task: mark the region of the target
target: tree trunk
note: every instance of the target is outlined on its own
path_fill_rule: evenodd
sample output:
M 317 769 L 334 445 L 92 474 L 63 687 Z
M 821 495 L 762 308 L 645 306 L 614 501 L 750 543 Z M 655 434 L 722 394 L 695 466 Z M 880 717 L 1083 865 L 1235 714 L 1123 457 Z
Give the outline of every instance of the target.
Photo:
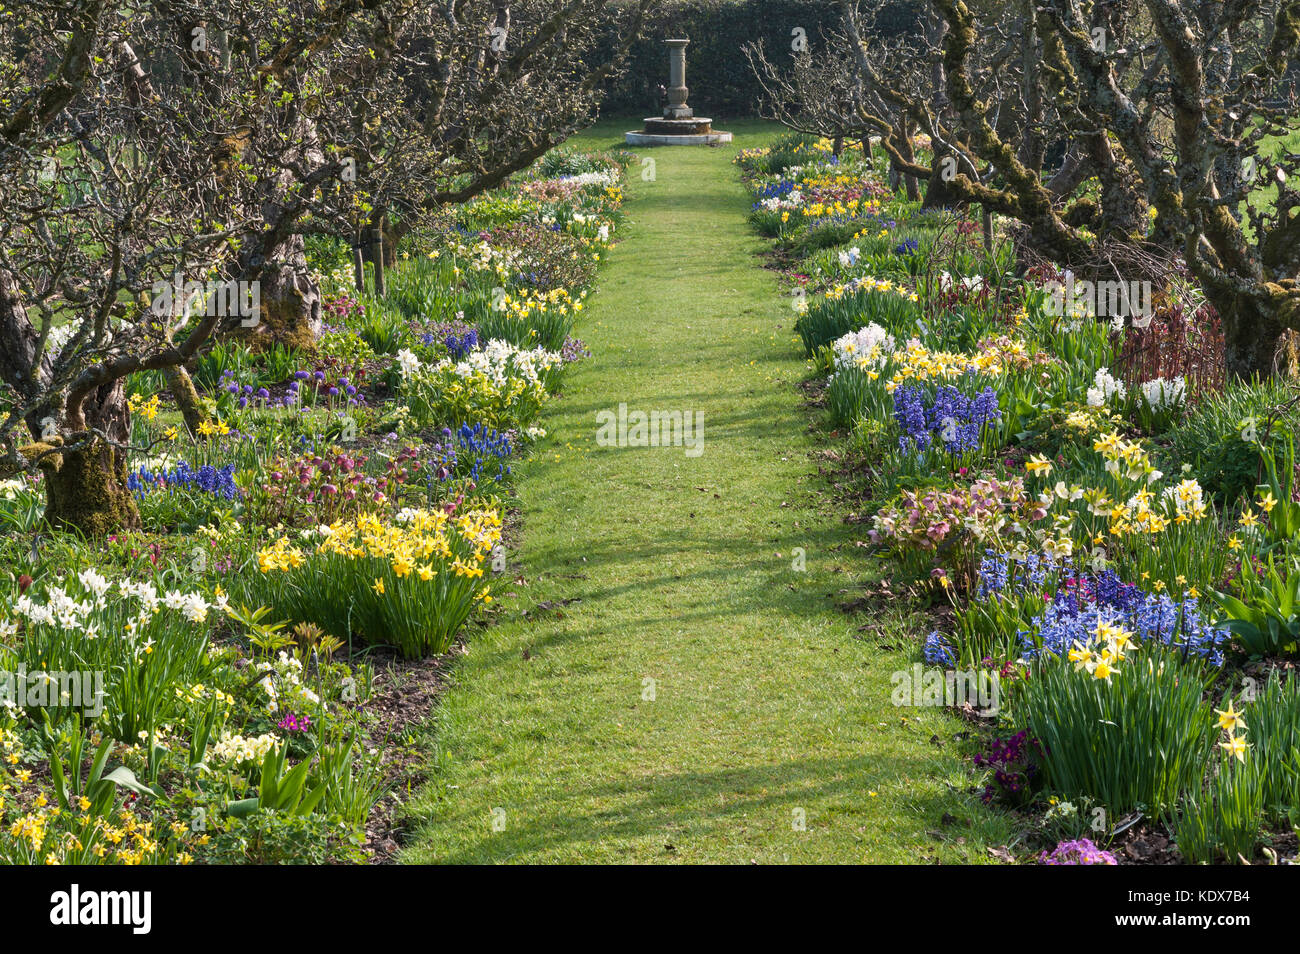
M 900 140 L 899 151 L 905 160 L 912 162 L 916 161 L 912 141 L 913 126 L 905 120 L 901 130 L 903 134 Z M 909 201 L 918 201 L 920 197 L 919 185 L 915 176 L 908 174 L 904 174 L 903 181 L 906 195 Z
M 190 376 L 183 365 L 174 365 L 162 368 L 162 372 L 171 393 L 177 404 L 187 428 L 192 435 L 197 435 L 200 425 L 208 418 L 199 396 Z
M 949 158 L 951 154 L 936 146 L 932 154 L 931 171 L 927 186 L 922 209 L 931 209 L 940 208 L 957 209 L 964 208 L 967 203 L 950 187 L 949 180 L 943 176 L 945 158 Z
M 385 245 L 383 229 L 380 224 L 373 224 L 371 231 L 371 240 L 372 258 L 374 262 L 374 292 L 377 297 L 383 299 L 386 295 L 385 257 L 384 252 Z
M 359 295 L 365 290 L 364 243 L 364 230 L 358 229 L 352 236 L 352 246 L 354 281 L 354 285 Z
M 141 520 L 133 496 L 127 488 L 126 453 L 96 437 L 89 446 L 48 458 L 42 463 L 47 497 L 46 519 L 55 529 L 76 530 L 92 538 L 119 530 L 140 528 Z M 130 421 L 123 381 L 118 379 L 91 392 L 83 406 L 86 428 L 100 431 L 118 444 L 129 443 Z M 77 442 L 80 435 L 73 435 L 69 442 Z
M 1286 327 L 1272 314 L 1250 299 L 1227 292 L 1215 293 L 1207 289 L 1207 296 L 1221 316 L 1224 337 L 1225 367 L 1229 378 L 1248 379 L 1256 374 L 1265 379 L 1273 374 L 1279 341 Z
M 254 348 L 265 348 L 274 343 L 291 348 L 310 351 L 314 349 L 317 336 L 321 330 L 321 292 L 307 268 L 302 236 L 294 236 L 287 244 L 286 250 L 262 276 L 259 287 L 260 307 L 255 323 L 239 328 L 236 335 Z

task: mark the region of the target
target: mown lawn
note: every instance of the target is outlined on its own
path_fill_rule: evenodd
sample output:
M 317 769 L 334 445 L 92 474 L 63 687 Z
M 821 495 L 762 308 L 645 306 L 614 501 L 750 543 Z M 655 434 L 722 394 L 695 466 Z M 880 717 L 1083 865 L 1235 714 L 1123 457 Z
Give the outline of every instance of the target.
M 974 799 L 957 720 L 939 711 L 892 706 L 890 674 L 911 666 L 923 621 L 903 608 L 854 619 L 834 608 L 874 572 L 855 542 L 865 531 L 845 524 L 827 502 L 797 384 L 807 372 L 793 339 L 791 305 L 757 257 L 766 244 L 747 229 L 748 200 L 730 160 L 738 148 L 764 143 L 776 127 L 749 121 L 726 125 L 739 135 L 730 147 L 645 150 L 655 163 L 653 182 L 632 167 L 628 226 L 611 254 L 579 331 L 595 355 L 572 372 L 563 395 L 542 418 L 549 435 L 518 474 L 523 539 L 510 555 L 511 596 L 502 584 L 498 624 L 474 635 L 434 716 L 429 738 L 433 778 L 410 802 L 407 862 L 980 862 L 1009 837 L 1010 824 Z M 596 413 L 624 402 L 632 409 L 703 413 L 703 454 L 689 458 L 682 449 L 597 446 Z M 604 121 L 573 144 L 615 146 L 634 121 Z M 806 571 L 791 566 L 802 549 Z

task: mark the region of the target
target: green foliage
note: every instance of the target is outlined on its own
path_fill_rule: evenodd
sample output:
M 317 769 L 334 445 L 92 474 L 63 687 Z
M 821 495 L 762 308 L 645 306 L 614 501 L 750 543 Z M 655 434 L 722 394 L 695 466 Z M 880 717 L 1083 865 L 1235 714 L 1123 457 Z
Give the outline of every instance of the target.
M 1100 679 L 1062 658 L 1047 654 L 1037 663 L 1014 700 L 1014 715 L 1051 755 L 1042 763 L 1047 787 L 1068 797 L 1088 796 L 1104 807 L 1114 819 L 1139 807 L 1156 814 L 1174 810 L 1182 794 L 1198 789 L 1215 736 L 1214 716 L 1202 698 L 1206 675 L 1197 661 L 1184 661 L 1179 655 L 1151 648 L 1131 654 L 1108 679 Z
M 1300 679 L 1274 671 L 1269 677 L 1262 690 L 1255 691 L 1255 698 L 1244 703 L 1246 730 L 1251 746 L 1247 756 L 1259 769 L 1264 807 L 1274 821 L 1282 822 L 1293 809 L 1300 808 L 1300 691 Z
M 1287 439 L 1300 433 L 1300 408 L 1287 406 L 1294 396 L 1284 381 L 1276 378 L 1233 385 L 1221 393 L 1204 394 L 1188 411 L 1184 420 L 1167 432 L 1176 464 L 1190 464 L 1198 475 L 1202 485 L 1224 504 L 1232 504 L 1256 486 L 1261 474 L 1260 441 L 1266 441 L 1271 452 L 1279 456 L 1283 453 Z M 1270 408 L 1287 408 L 1269 427 Z
M 1243 859 L 1249 861 L 1253 857 L 1264 818 L 1264 790 L 1259 769 L 1249 758 L 1243 764 L 1231 758 L 1225 758 L 1204 788 L 1196 790 L 1185 798 L 1181 815 L 1175 825 L 1175 842 L 1179 851 L 1190 864 L 1207 864 L 1220 859 L 1234 864 Z
M 398 302 L 363 294 L 361 300 L 365 308 L 364 315 L 356 324 L 355 330 L 357 334 L 374 353 L 380 355 L 392 355 L 411 345 L 414 337 L 406 319 L 406 313 Z
M 819 348 L 830 344 L 848 332 L 857 330 L 875 321 L 892 335 L 906 334 L 908 330 L 914 327 L 921 314 L 919 305 L 892 291 L 882 291 L 871 288 L 863 288 L 847 292 L 838 297 L 822 297 L 810 302 L 806 311 L 796 320 L 795 327 L 803 342 L 806 356 L 812 357 Z
M 1242 570 L 1237 582 L 1238 597 L 1215 591 L 1214 596 L 1224 615 L 1223 625 L 1233 633 L 1235 639 L 1248 654 L 1259 656 L 1294 652 L 1300 639 L 1300 560 L 1290 556 L 1283 556 L 1280 567 L 1271 553 L 1267 558 L 1267 568 L 1260 572 L 1250 560 L 1242 560 Z

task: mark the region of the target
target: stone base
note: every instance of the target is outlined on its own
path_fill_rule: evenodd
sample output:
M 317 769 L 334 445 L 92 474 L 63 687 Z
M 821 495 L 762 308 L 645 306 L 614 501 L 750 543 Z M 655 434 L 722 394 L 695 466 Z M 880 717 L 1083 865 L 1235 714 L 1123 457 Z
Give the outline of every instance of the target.
M 649 134 L 642 131 L 630 131 L 625 134 L 625 140 L 628 145 L 635 146 L 680 146 L 701 145 L 731 142 L 733 133 L 718 131 L 701 134 L 674 135 Z
M 673 119 L 653 117 L 649 117 L 644 120 L 644 128 L 639 131 L 630 131 L 625 134 L 626 142 L 630 145 L 698 145 L 728 142 L 732 141 L 732 134 L 728 132 L 716 132 L 712 130 L 711 119 L 706 117 L 700 117 Z
M 711 119 L 704 117 L 680 118 L 651 118 L 643 120 L 643 133 L 651 135 L 700 135 L 712 133 Z

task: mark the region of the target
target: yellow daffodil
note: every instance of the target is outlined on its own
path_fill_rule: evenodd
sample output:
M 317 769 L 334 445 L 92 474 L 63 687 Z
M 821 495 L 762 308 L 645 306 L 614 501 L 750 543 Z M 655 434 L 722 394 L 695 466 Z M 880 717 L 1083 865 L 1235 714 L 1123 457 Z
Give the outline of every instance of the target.
M 1051 475 L 1052 470 L 1052 466 L 1051 462 L 1041 455 L 1034 455 L 1025 463 L 1026 470 L 1030 473 L 1046 477 Z
M 1245 763 L 1245 753 L 1249 746 L 1243 736 L 1232 736 L 1228 741 L 1219 743 L 1219 747 L 1223 748 L 1231 757 L 1236 757 L 1240 762 Z
M 1244 731 L 1247 727 L 1241 712 L 1235 710 L 1230 701 L 1226 710 L 1214 710 L 1218 716 L 1218 727 L 1231 733 L 1235 733 L 1239 729 Z

